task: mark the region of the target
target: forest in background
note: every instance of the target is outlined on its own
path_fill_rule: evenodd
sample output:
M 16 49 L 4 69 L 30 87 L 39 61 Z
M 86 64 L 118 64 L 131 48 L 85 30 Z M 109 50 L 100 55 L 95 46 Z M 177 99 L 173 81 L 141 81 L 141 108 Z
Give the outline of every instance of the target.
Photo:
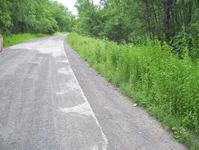
M 79 14 L 78 18 L 75 22 L 73 30 L 77 32 L 86 35 L 103 38 L 107 38 L 107 39 L 122 43 L 129 43 L 140 44 L 146 42 L 147 38 L 152 40 L 157 39 L 161 41 L 166 42 L 173 47 L 172 52 L 177 55 L 182 59 L 188 51 L 189 56 L 194 59 L 199 57 L 199 0 L 101 0 L 100 5 L 94 5 L 93 0 L 77 0 L 76 6 L 78 10 Z
M 163 42 L 166 42 L 173 47 L 172 52 L 180 58 L 183 58 L 187 53 L 191 58 L 195 59 L 199 58 L 199 0 L 101 0 L 99 5 L 94 5 L 93 0 L 77 0 L 76 5 L 78 12 L 78 16 L 73 16 L 66 7 L 56 1 L 50 0 L 1 0 L 0 11 L 0 33 L 4 35 L 8 35 L 20 33 L 38 33 L 51 34 L 57 32 L 67 32 L 74 31 L 81 34 L 106 39 L 121 43 L 125 43 L 144 44 L 149 39 L 153 40 L 157 39 Z
M 72 23 L 73 17 L 72 15 L 66 7 L 59 3 L 54 1 L 48 0 L 0 0 L 0 33 L 4 35 L 8 35 L 22 33 L 38 33 L 51 34 L 57 32 L 62 32 L 71 31 L 72 29 Z

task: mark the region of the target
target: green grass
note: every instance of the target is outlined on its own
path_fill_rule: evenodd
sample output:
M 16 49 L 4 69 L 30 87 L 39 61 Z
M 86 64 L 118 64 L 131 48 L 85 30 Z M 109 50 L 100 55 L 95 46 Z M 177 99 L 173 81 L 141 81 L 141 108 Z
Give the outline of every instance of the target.
M 45 36 L 49 36 L 51 35 L 43 34 L 34 34 L 28 33 L 24 33 L 22 34 L 15 34 L 4 36 L 4 47 L 6 47 L 14 45 L 18 43 L 19 43 L 31 40 L 36 38 L 47 37 Z
M 120 89 L 123 93 L 131 98 L 135 102 L 146 109 L 149 113 L 160 121 L 165 128 L 172 132 L 175 138 L 186 145 L 191 150 L 199 150 L 199 62 L 192 62 L 188 57 L 180 60 L 170 53 L 171 47 L 165 44 L 163 46 L 157 41 L 149 41 L 144 45 L 119 45 L 113 42 L 91 38 L 72 33 L 67 39 L 72 48 L 80 54 L 80 56 L 90 63 L 92 67 L 109 81 Z
M 69 32 L 56 32 L 52 35 L 56 35 L 65 34 L 69 34 Z

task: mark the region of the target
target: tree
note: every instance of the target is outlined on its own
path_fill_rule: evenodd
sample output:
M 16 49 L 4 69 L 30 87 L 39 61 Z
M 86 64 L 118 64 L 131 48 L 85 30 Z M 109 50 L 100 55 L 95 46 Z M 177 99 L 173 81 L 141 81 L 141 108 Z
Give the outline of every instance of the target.
M 130 42 L 135 42 L 139 38 L 143 39 L 148 38 L 153 39 L 157 38 L 160 40 L 168 42 L 181 31 L 183 26 L 188 29 L 191 24 L 196 23 L 198 19 L 199 10 L 197 6 L 199 6 L 199 0 L 101 0 L 100 6 L 93 5 L 92 1 L 88 0 L 78 0 L 76 4 L 79 13 L 77 21 L 76 20 L 75 30 L 81 33 L 99 37 L 105 37 L 111 40 L 119 42 L 123 41 Z
M 11 18 L 11 11 L 12 3 L 8 2 L 10 1 L 5 0 L 1 0 L 0 11 L 0 34 L 3 33 L 8 33 L 13 25 Z
M 71 31 L 72 22 L 71 21 L 72 16 L 71 14 L 65 6 L 56 2 L 49 0 L 1 0 L 0 11 L 0 32 L 7 33 L 22 33 L 26 32 L 37 33 L 53 33 L 59 31 Z

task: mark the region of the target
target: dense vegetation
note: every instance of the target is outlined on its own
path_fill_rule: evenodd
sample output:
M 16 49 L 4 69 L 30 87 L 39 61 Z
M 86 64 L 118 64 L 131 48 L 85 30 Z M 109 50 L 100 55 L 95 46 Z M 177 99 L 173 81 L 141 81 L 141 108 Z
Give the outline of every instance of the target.
M 186 144 L 190 149 L 195 150 L 199 149 L 199 94 L 199 61 L 194 62 L 187 56 L 183 59 L 178 59 L 177 57 L 170 53 L 171 47 L 166 44 L 161 45 L 159 41 L 148 41 L 144 44 L 137 45 L 131 44 L 119 45 L 113 42 L 91 38 L 74 34 L 69 34 L 68 41 L 74 49 L 86 60 L 101 74 L 105 77 L 112 83 L 120 88 L 124 93 L 130 97 L 140 105 L 144 107 L 153 115 L 161 121 L 165 127 L 173 131 L 176 139 Z
M 76 51 L 110 81 L 121 88 L 122 91 L 147 109 L 152 114 L 156 117 L 168 128 L 173 132 L 178 140 L 183 142 L 192 149 L 199 149 L 199 96 L 198 92 L 199 88 L 199 21 L 199 0 L 101 0 L 99 5 L 94 5 L 93 0 L 77 0 L 76 6 L 78 10 L 79 14 L 73 25 L 73 30 L 81 34 L 104 39 L 102 40 L 94 39 L 73 34 L 69 36 L 68 41 Z M 107 39 L 114 41 L 109 43 Z
M 50 34 L 59 31 L 71 31 L 72 25 L 72 20 L 73 18 L 71 14 L 66 7 L 54 1 L 48 0 L 1 0 L 0 5 L 0 33 L 6 35 L 4 34 L 21 33 L 41 33 Z
M 80 36 L 76 34 L 71 34 L 68 39 L 73 48 L 101 74 L 118 87 L 127 95 L 144 107 L 153 115 L 159 119 L 163 124 L 167 128 L 174 133 L 176 139 L 186 144 L 190 149 L 199 150 L 199 59 L 199 0 L 101 0 L 99 5 L 95 5 L 93 0 L 77 0 L 76 6 L 78 10 L 79 14 L 73 25 L 73 30 L 85 36 Z
M 82 34 L 98 37 L 105 38 L 118 42 L 128 42 L 138 44 L 145 42 L 147 38 L 153 39 L 157 39 L 168 42 L 168 43 L 173 46 L 172 52 L 182 58 L 185 56 L 186 48 L 189 50 L 189 55 L 193 58 L 199 58 L 199 0 L 101 0 L 101 5 L 97 6 L 93 4 L 93 0 L 77 0 L 76 6 L 79 13 L 79 17 L 76 21 L 74 28 L 74 30 Z

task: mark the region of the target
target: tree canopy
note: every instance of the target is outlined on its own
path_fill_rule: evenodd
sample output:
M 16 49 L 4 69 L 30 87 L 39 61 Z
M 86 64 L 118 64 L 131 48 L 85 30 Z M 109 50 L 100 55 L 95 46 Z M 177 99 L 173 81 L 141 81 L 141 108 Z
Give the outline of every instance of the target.
M 112 40 L 119 41 L 123 40 L 128 41 L 137 36 L 147 36 L 151 38 L 157 38 L 165 40 L 169 40 L 179 32 L 181 31 L 183 26 L 187 29 L 194 23 L 198 23 L 199 17 L 199 0 L 101 0 L 100 6 L 95 6 L 91 0 L 78 0 L 76 4 L 79 13 L 78 26 L 79 31 L 92 35 L 99 36 L 106 36 Z
M 199 36 L 199 0 L 101 0 L 100 5 L 94 5 L 93 0 L 78 0 L 76 4 L 79 13 L 79 17 L 76 22 L 73 29 L 80 33 L 98 37 L 107 38 L 114 41 L 119 42 L 128 42 L 139 43 L 145 41 L 142 39 L 158 39 L 164 41 L 171 44 L 174 48 L 174 53 L 179 54 L 180 58 L 184 54 L 183 49 L 179 49 L 179 47 L 183 47 L 186 45 L 189 50 L 194 51 L 189 55 L 195 55 L 192 57 L 199 57 L 199 55 L 195 56 L 196 52 L 199 48 L 198 42 Z
M 57 2 L 49 0 L 1 0 L 0 11 L 0 32 L 4 34 L 11 33 L 23 33 L 27 32 L 34 33 L 53 33 L 59 31 L 71 31 L 72 25 L 72 19 L 73 17 L 67 8 L 61 4 Z

